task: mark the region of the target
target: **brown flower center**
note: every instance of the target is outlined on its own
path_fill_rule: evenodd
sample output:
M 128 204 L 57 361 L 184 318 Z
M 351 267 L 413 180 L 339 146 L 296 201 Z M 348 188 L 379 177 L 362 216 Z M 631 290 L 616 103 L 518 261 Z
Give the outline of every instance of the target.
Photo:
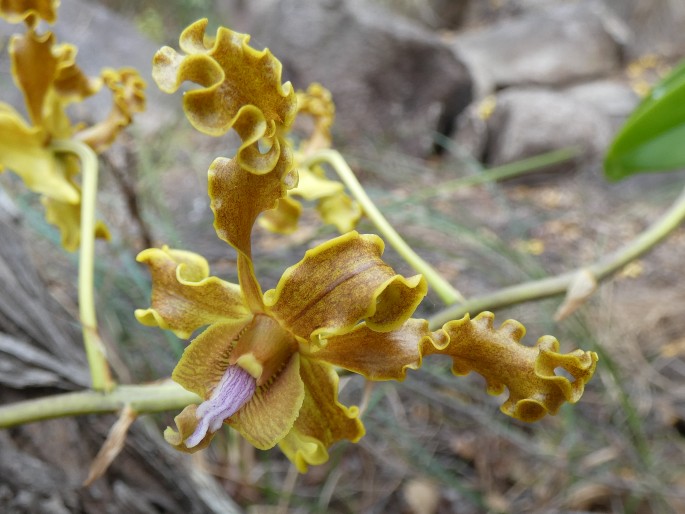
M 243 331 L 238 339 L 230 357 L 230 365 L 237 364 L 251 374 L 257 380 L 257 386 L 263 385 L 286 364 L 298 347 L 295 337 L 270 316 L 265 314 L 256 314 L 253 319 Z

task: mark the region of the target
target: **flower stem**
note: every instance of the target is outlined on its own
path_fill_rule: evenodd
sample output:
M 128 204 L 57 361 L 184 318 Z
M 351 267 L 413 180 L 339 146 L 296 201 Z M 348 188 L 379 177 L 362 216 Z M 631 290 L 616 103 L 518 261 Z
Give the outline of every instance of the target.
M 104 346 L 98 332 L 94 301 L 94 286 L 93 282 L 94 262 L 95 218 L 98 174 L 98 163 L 97 156 L 93 150 L 85 144 L 74 140 L 54 140 L 51 144 L 52 151 L 73 154 L 79 158 L 82 172 L 81 215 L 79 261 L 79 279 L 78 290 L 80 319 L 82 326 L 84 344 L 91 375 L 92 388 L 98 391 L 111 391 L 114 385 L 109 366 L 106 360 Z
M 499 290 L 491 294 L 475 297 L 460 305 L 446 308 L 432 316 L 429 321 L 432 327 L 438 327 L 450 320 L 460 318 L 467 313 L 494 309 L 565 293 L 579 272 L 584 270 L 590 273 L 598 281 L 606 278 L 633 260 L 650 250 L 680 225 L 685 219 L 685 188 L 666 213 L 647 229 L 626 245 L 615 252 L 601 258 L 592 264 L 557 276 L 520 284 Z
M 55 395 L 19 402 L 0 407 L 0 428 L 8 428 L 27 423 L 62 417 L 89 414 L 99 414 L 121 411 L 126 405 L 137 414 L 160 412 L 181 409 L 192 403 L 199 403 L 203 400 L 196 395 L 187 391 L 170 379 L 162 382 L 140 385 L 120 385 L 108 393 L 89 390 Z
M 404 259 L 409 265 L 424 276 L 429 284 L 447 305 L 465 301 L 461 293 L 450 284 L 429 264 L 420 257 L 414 251 L 397 232 L 378 209 L 359 182 L 351 169 L 340 153 L 334 150 L 327 149 L 318 151 L 310 156 L 301 164 L 306 168 L 324 162 L 329 164 L 337 173 L 350 192 L 359 203 L 366 215 L 388 242 Z

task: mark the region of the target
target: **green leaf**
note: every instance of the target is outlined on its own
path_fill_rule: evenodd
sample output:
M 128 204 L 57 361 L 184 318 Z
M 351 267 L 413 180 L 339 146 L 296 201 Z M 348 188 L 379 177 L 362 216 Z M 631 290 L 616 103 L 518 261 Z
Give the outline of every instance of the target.
M 611 180 L 618 180 L 637 173 L 674 170 L 685 167 L 685 61 L 652 90 L 632 114 L 617 135 L 607 153 L 604 163 L 606 177 Z

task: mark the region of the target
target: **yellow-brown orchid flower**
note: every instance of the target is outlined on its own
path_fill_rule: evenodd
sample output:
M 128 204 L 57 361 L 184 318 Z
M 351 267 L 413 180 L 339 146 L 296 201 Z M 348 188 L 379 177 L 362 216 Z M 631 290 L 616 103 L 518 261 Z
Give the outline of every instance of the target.
M 183 339 L 203 328 L 187 348 L 173 373 L 174 380 L 203 399 L 200 405 L 189 405 L 176 418 L 177 430 L 167 429 L 164 436 L 177 450 L 193 452 L 206 447 L 224 422 L 233 427 L 258 448 L 267 449 L 277 444 L 301 472 L 328 459 L 328 447 L 342 439 L 356 441 L 365 434 L 357 408 L 343 406 L 338 400 L 338 378 L 334 365 L 359 373 L 372 380 L 403 380 L 407 370 L 419 368 L 424 356 L 436 354 L 451 356 L 455 375 L 475 371 L 485 377 L 490 394 L 509 393 L 502 412 L 530 422 L 557 411 L 563 402 L 577 402 L 595 369 L 597 354 L 578 350 L 566 355 L 558 353 L 558 341 L 545 335 L 534 348 L 519 344 L 526 330 L 518 322 L 508 321 L 495 330 L 491 313 L 449 322 L 432 332 L 425 320 L 409 318 L 427 291 L 423 276 L 402 277 L 382 260 L 383 244 L 379 237 L 350 232 L 308 251 L 300 262 L 286 271 L 275 288 L 263 294 L 252 263 L 251 240 L 253 225 L 261 213 L 275 207 L 297 183 L 293 151 L 281 135 L 287 131 L 294 102 L 289 85 L 280 85 L 280 65 L 268 51 L 258 52 L 246 46 L 247 37 L 221 28 L 213 42 L 204 37 L 205 20 L 190 26 L 180 38 L 186 57 L 166 48 L 155 57 L 156 79 L 174 90 L 187 78 L 204 86 L 185 95 L 185 110 L 194 125 L 209 133 L 235 128 L 243 142 L 234 159 L 217 158 L 209 169 L 209 191 L 217 235 L 236 249 L 239 286 L 210 275 L 207 261 L 197 254 L 166 248 L 145 250 L 137 258 L 149 266 L 153 279 L 151 307 L 135 311 L 140 323 L 171 330 Z M 258 139 L 270 142 L 265 153 L 259 153 Z M 555 375 L 555 369 L 564 369 L 570 378 Z
M 144 109 L 143 91 L 145 84 L 134 70 L 103 70 L 101 78 L 88 78 L 75 63 L 76 47 L 68 44 L 56 44 L 54 34 L 38 35 L 31 26 L 25 35 L 14 35 L 10 42 L 11 70 L 16 83 L 23 93 L 31 124 L 27 123 L 10 105 L 0 103 L 0 172 L 7 168 L 20 176 L 29 189 L 42 195 L 48 221 L 59 228 L 64 248 L 70 251 L 77 249 L 80 241 L 80 188 L 76 179 L 79 172 L 78 164 L 73 156 L 54 152 L 50 147 L 51 141 L 75 138 L 84 142 L 97 152 L 105 150 L 114 140 L 121 130 L 131 122 L 132 114 Z M 65 109 L 70 103 L 82 101 L 100 90 L 103 83 L 113 92 L 114 104 L 111 114 L 106 120 L 91 127 L 72 126 Z M 14 17 L 21 6 L 27 7 L 28 18 L 44 11 L 53 2 L 27 2 L 14 2 L 15 10 L 8 8 Z M 96 237 L 108 237 L 106 228 L 100 222 L 96 229 Z
M 266 449 L 278 444 L 301 471 L 327 460 L 329 446 L 340 439 L 358 440 L 364 433 L 357 409 L 343 406 L 337 399 L 337 377 L 333 365 L 348 369 L 374 380 L 403 379 L 407 369 L 418 369 L 424 355 L 443 354 L 452 357 L 455 375 L 476 371 L 486 378 L 489 392 L 499 394 L 506 388 L 510 395 L 501 410 L 529 422 L 556 411 L 564 401 L 577 402 L 595 368 L 596 354 L 579 350 L 567 355 L 559 354 L 556 339 L 545 336 L 532 348 L 519 344 L 525 330 L 518 322 L 508 321 L 495 331 L 490 313 L 447 323 L 438 331 L 430 331 L 427 321 L 409 318 L 427 291 L 422 275 L 404 279 L 382 260 L 383 242 L 376 236 L 351 232 L 308 251 L 302 261 L 286 271 L 275 289 L 263 293 L 253 271 L 251 252 L 251 230 L 261 211 L 271 208 L 293 184 L 289 146 L 282 147 L 277 165 L 265 175 L 244 170 L 236 160 L 218 158 L 209 170 L 209 190 L 217 235 L 237 250 L 239 286 L 209 275 L 208 263 L 197 254 L 165 248 L 144 250 L 137 259 L 150 267 L 153 280 L 151 308 L 135 311 L 140 323 L 172 330 L 183 339 L 206 326 L 188 347 L 172 375 L 177 382 L 205 400 L 198 406 L 190 404 L 176 419 L 178 431 L 168 429 L 164 436 L 179 450 L 192 452 L 204 448 L 224 422 L 235 428 L 256 447 Z M 555 368 L 564 368 L 573 380 L 555 374 Z

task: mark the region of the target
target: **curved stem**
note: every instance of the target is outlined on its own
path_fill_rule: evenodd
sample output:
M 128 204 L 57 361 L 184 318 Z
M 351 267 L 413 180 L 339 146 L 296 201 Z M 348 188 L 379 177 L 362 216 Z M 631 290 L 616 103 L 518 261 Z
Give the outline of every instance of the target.
M 592 274 L 597 281 L 604 279 L 620 269 L 633 260 L 650 250 L 681 224 L 685 219 L 685 188 L 666 213 L 652 225 L 625 246 L 615 252 L 601 258 L 593 264 L 553 277 L 524 283 L 498 290 L 494 293 L 473 298 L 458 306 L 446 308 L 433 316 L 429 320 L 432 327 L 440 327 L 449 320 L 461 318 L 467 313 L 504 307 L 515 304 L 565 293 L 575 278 L 578 272 L 585 270 Z
M 110 391 L 114 385 L 105 355 L 104 346 L 99 336 L 94 302 L 94 287 L 93 283 L 94 261 L 95 217 L 98 174 L 98 163 L 97 156 L 93 150 L 85 144 L 74 140 L 54 140 L 51 144 L 51 149 L 56 152 L 69 153 L 78 157 L 81 163 L 82 177 L 79 265 L 79 279 L 78 290 L 80 319 L 82 326 L 84 344 L 91 375 L 93 389 L 100 391 Z
M 409 265 L 424 276 L 429 284 L 447 305 L 464 301 L 463 295 L 451 285 L 429 264 L 420 257 L 414 251 L 397 232 L 378 209 L 359 182 L 353 172 L 340 153 L 334 150 L 327 149 L 318 151 L 310 156 L 301 164 L 306 168 L 321 163 L 328 163 L 337 173 L 350 192 L 359 203 L 366 215 L 388 242 L 404 259 Z
M 181 409 L 192 403 L 200 403 L 201 399 L 196 395 L 187 391 L 170 379 L 163 382 L 141 385 L 121 385 L 108 393 L 89 390 L 55 395 L 15 403 L 0 407 L 0 428 L 8 428 L 27 423 L 62 417 L 89 414 L 98 414 L 116 412 L 127 406 L 137 414 L 160 412 Z

